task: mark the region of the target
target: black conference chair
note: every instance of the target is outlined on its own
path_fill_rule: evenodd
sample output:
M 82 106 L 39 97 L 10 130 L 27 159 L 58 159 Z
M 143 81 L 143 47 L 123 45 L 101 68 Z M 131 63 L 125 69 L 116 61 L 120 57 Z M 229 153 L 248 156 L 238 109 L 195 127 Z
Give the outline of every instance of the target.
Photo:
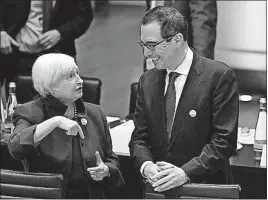
M 206 198 L 206 199 L 210 198 L 217 199 L 239 199 L 240 187 L 239 185 L 216 184 L 200 184 L 192 183 L 186 184 L 182 186 L 174 188 L 168 191 L 161 193 L 155 193 L 153 189 L 149 183 L 146 183 L 144 195 L 144 199 L 148 199 L 179 198 L 195 198 L 202 199 Z
M 82 96 L 83 101 L 95 104 L 100 105 L 101 94 L 101 90 L 102 82 L 100 79 L 96 78 L 81 77 L 83 80 L 83 98 Z
M 0 148 L 0 169 L 15 170 L 22 171 L 24 170 L 22 162 L 13 158 L 10 154 L 6 143 L 1 141 Z M 0 178 L 1 180 L 1 176 L 0 174 Z
M 22 104 L 33 100 L 34 99 L 38 98 L 40 96 L 34 88 L 31 76 L 23 75 L 19 75 L 15 77 L 16 87 L 16 94 L 18 103 Z M 82 99 L 86 102 L 88 102 L 99 105 L 100 103 L 101 93 L 101 89 L 102 83 L 100 79 L 96 78 L 81 77 L 83 80 L 83 95 Z
M 21 104 L 31 101 L 35 98 L 39 96 L 39 95 L 35 89 L 34 89 L 32 80 L 31 76 L 23 75 L 18 75 L 15 77 L 16 89 L 16 95 L 18 103 Z
M 137 94 L 137 90 L 138 84 L 139 83 L 135 82 L 131 84 L 130 89 L 131 90 L 130 95 L 129 111 L 129 115 L 126 117 L 128 118 L 132 117 L 131 116 L 135 111 L 136 106 Z
M 247 70 L 239 69 L 234 68 L 233 70 L 234 70 L 237 80 L 239 88 L 239 93 L 241 94 L 245 94 L 255 96 L 255 95 L 260 96 L 266 96 L 267 94 L 267 75 L 266 71 Z
M 59 199 L 63 197 L 62 194 L 63 176 L 59 174 L 41 173 L 34 173 L 18 171 L 6 170 L 1 169 L 1 177 L 0 181 L 1 187 L 1 198 L 32 198 L 55 199 Z

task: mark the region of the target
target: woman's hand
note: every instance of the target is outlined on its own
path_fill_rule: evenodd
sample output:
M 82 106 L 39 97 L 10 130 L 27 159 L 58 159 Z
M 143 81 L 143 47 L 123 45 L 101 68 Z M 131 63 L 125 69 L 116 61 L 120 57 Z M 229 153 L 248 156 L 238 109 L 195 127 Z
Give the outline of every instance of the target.
M 62 116 L 56 116 L 49 119 L 48 119 L 41 123 L 36 126 L 36 130 L 34 136 L 34 144 L 36 145 L 44 138 L 49 134 L 56 128 L 58 127 L 64 130 L 65 130 L 67 135 L 77 135 L 77 133 L 79 134 L 82 139 L 84 139 L 84 135 L 82 130 L 78 123 L 75 121 L 74 121 Z
M 95 154 L 96 158 L 97 163 L 96 161 L 96 163 L 97 167 L 86 168 L 88 169 L 86 170 L 90 173 L 93 180 L 100 181 L 104 178 L 109 175 L 109 169 L 107 165 L 103 163 L 103 162 L 100 156 L 98 151 L 97 150 Z
M 84 138 L 84 134 L 81 128 L 77 122 L 73 120 L 71 120 L 65 117 L 60 117 L 58 123 L 58 127 L 64 130 L 65 130 L 65 131 L 67 135 L 71 135 L 76 136 L 78 133 L 83 140 Z

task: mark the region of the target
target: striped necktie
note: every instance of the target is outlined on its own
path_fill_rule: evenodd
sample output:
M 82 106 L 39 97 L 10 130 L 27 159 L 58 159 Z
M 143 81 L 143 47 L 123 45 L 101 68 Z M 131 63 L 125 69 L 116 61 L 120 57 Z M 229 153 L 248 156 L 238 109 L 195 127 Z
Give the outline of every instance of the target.
M 178 73 L 174 72 L 170 72 L 169 77 L 169 81 L 166 93 L 164 98 L 165 102 L 166 123 L 166 124 L 168 140 L 170 139 L 172 128 L 174 115 L 175 111 L 176 95 L 175 85 L 174 83 L 176 79 L 179 75 Z

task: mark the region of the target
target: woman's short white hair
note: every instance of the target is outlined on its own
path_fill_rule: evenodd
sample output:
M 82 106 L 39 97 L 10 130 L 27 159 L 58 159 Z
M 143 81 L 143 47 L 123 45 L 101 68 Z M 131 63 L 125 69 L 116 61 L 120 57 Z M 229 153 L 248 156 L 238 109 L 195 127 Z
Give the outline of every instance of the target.
M 57 83 L 57 81 L 61 80 L 68 77 L 72 71 L 76 70 L 77 66 L 75 62 L 73 57 L 64 54 L 58 53 L 48 53 L 50 54 L 45 54 L 39 57 L 38 57 L 33 66 L 32 71 L 32 78 L 34 86 L 34 87 L 41 96 L 45 97 L 50 94 L 50 93 L 52 89 L 52 85 Z

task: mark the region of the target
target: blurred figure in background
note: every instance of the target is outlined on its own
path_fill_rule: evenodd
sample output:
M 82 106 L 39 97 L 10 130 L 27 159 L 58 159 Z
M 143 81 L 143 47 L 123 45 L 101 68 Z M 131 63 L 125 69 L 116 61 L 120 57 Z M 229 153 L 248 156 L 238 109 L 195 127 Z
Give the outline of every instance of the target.
M 146 11 L 150 9 L 151 7 L 151 0 L 146 0 Z
M 191 0 L 165 0 L 164 6 L 171 6 L 175 8 L 185 17 L 189 24 L 188 29 L 187 41 L 189 46 L 194 48 L 194 50 L 198 52 L 201 56 L 203 56 L 207 58 L 214 59 L 214 50 L 216 39 L 217 14 L 217 4 L 216 0 L 203 1 Z
M 0 30 L 1 34 L 0 51 L 0 79 L 2 83 L 4 78 L 6 78 L 8 82 L 14 79 L 15 74 L 31 75 L 31 69 L 35 61 L 40 54 L 57 51 L 75 57 L 76 55 L 75 45 L 74 41 L 83 34 L 87 30 L 91 23 L 93 16 L 90 0 L 66 0 L 62 1 L 58 0 L 41 0 L 37 1 L 31 0 L 25 0 L 21 1 L 13 0 L 2 0 L 0 10 Z
M 95 6 L 94 11 L 97 12 L 102 11 L 106 9 L 107 9 L 107 7 L 109 4 L 109 0 L 95 0 L 94 3 Z
M 82 88 L 83 82 L 79 75 L 79 70 L 73 58 L 64 54 L 49 53 L 39 57 L 34 64 L 32 72 L 32 77 L 35 89 L 38 91 L 41 97 L 35 100 L 17 107 L 13 116 L 13 121 L 15 128 L 13 133 L 10 138 L 8 145 L 11 155 L 15 158 L 24 161 L 24 167 L 26 171 L 34 172 L 55 173 L 62 174 L 64 178 L 63 191 L 64 198 L 81 199 L 96 198 L 105 198 L 105 194 L 108 189 L 114 189 L 124 183 L 119 167 L 118 158 L 112 150 L 112 143 L 110 134 L 105 115 L 99 106 L 88 103 L 84 103 L 81 99 L 83 93 Z

